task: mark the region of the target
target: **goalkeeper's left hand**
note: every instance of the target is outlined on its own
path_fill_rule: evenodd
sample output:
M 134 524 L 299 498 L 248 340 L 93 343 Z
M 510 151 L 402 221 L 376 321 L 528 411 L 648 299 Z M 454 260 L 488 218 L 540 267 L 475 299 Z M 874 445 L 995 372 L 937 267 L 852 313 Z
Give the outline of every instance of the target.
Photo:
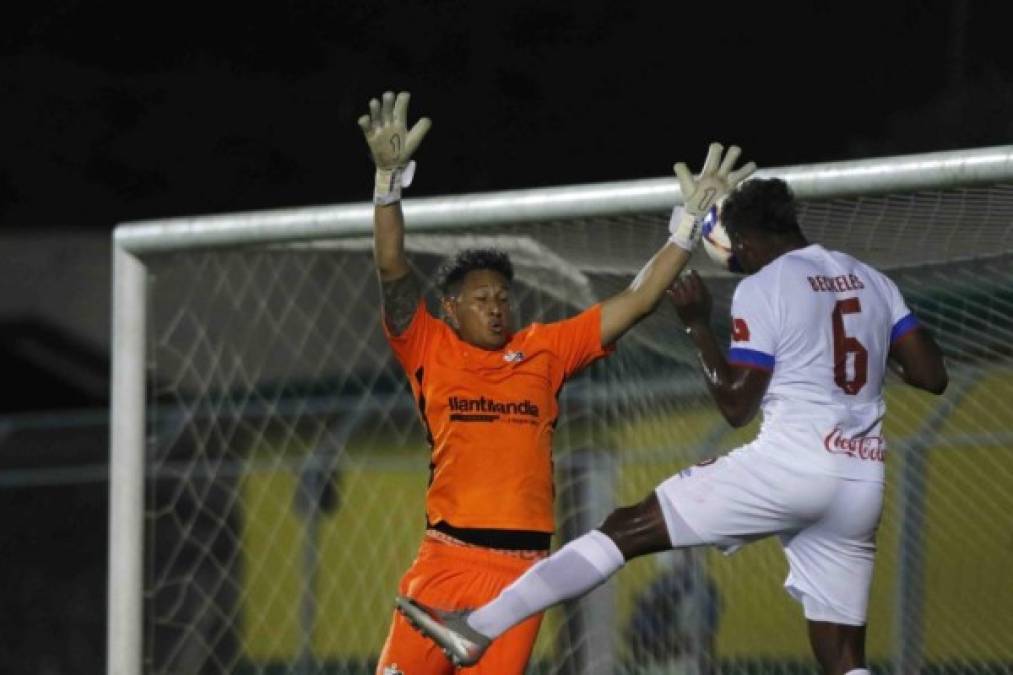
M 387 91 L 381 96 L 382 102 L 374 98 L 369 101 L 369 114 L 359 117 L 358 123 L 364 134 L 376 168 L 374 203 L 381 205 L 391 204 L 400 200 L 402 187 L 409 186 L 415 169 L 411 158 L 431 126 L 431 120 L 423 116 L 409 131 L 407 127 L 407 113 L 410 96 L 409 92 L 399 92 L 395 99 L 393 92 Z
M 704 166 L 699 175 L 694 177 L 684 162 L 678 162 L 673 167 L 682 191 L 683 205 L 674 209 L 670 222 L 671 242 L 687 251 L 692 251 L 700 239 L 701 233 L 701 219 L 742 181 L 757 169 L 755 162 L 750 162 L 735 171 L 731 171 L 742 152 L 738 146 L 731 146 L 719 164 L 723 149 L 721 143 L 710 143 Z

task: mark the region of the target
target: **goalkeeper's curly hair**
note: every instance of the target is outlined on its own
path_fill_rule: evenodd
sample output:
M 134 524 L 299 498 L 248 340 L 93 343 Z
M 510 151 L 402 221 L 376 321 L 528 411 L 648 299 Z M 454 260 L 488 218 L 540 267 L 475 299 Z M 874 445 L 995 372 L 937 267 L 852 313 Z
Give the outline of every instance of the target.
M 507 253 L 496 249 L 465 249 L 443 262 L 436 272 L 436 282 L 440 292 L 444 297 L 456 294 L 465 276 L 470 272 L 476 270 L 492 270 L 498 272 L 506 279 L 508 283 L 512 283 L 514 276 L 513 266 Z
M 721 222 L 728 231 L 758 230 L 775 235 L 801 235 L 801 229 L 798 223 L 795 197 L 791 189 L 785 181 L 777 178 L 769 179 L 754 179 L 746 181 L 728 196 L 721 208 Z

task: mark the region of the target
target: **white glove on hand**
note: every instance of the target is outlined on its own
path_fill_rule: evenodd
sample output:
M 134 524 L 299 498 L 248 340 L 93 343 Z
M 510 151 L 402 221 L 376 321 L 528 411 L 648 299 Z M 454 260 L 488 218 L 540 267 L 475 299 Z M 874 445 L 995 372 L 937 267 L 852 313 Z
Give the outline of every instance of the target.
M 741 182 L 757 169 L 755 162 L 750 162 L 737 170 L 731 171 L 742 151 L 738 146 L 730 146 L 719 166 L 718 160 L 722 157 L 723 145 L 711 142 L 703 169 L 700 174 L 694 178 L 685 163 L 679 162 L 674 165 L 674 171 L 679 181 L 682 193 L 683 205 L 674 208 L 669 225 L 670 241 L 687 251 L 692 251 L 700 239 L 701 231 L 701 220 L 707 212 L 736 187 Z
M 364 134 L 376 168 L 373 202 L 378 205 L 388 205 L 401 200 L 401 188 L 410 185 L 414 171 L 414 163 L 411 158 L 431 126 L 431 119 L 423 117 L 408 131 L 407 126 L 407 110 L 411 95 L 407 92 L 399 92 L 396 98 L 390 90 L 382 95 L 382 103 L 374 98 L 369 101 L 370 114 L 359 117 L 358 123 Z

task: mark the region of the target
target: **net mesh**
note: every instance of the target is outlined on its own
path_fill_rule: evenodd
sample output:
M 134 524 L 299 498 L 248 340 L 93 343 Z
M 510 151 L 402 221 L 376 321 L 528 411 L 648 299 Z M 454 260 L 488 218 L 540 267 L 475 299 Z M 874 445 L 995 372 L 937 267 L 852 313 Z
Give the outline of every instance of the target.
M 149 271 L 149 442 L 147 458 L 145 668 L 150 673 L 371 673 L 391 620 L 391 598 L 421 539 L 429 455 L 409 389 L 380 332 L 378 292 L 368 239 L 355 238 L 281 247 L 251 247 L 165 254 L 145 260 Z M 932 397 L 887 379 L 888 485 L 869 617 L 868 654 L 875 669 L 898 672 L 1013 672 L 1013 529 L 1013 422 L 1008 411 L 1013 395 L 1013 186 L 997 186 L 805 202 L 800 217 L 808 237 L 879 266 L 898 283 L 913 310 L 941 341 L 951 367 L 951 387 L 944 397 Z M 586 599 L 552 610 L 543 625 L 529 671 L 544 673 L 788 673 L 813 671 L 801 610 L 781 589 L 787 567 L 777 543 L 768 539 L 727 558 L 700 549 L 637 560 Z M 619 352 L 577 377 L 564 390 L 555 445 L 558 543 L 591 528 L 615 506 L 638 501 L 670 473 L 752 439 L 756 427 L 730 430 L 714 410 L 673 311 L 665 305 L 621 340 Z M 667 213 L 645 213 L 613 218 L 569 220 L 407 236 L 411 264 L 427 279 L 444 253 L 465 246 L 494 245 L 509 251 L 517 268 L 516 311 L 522 322 L 559 320 L 622 288 L 666 237 Z M 735 280 L 699 262 L 714 296 L 717 327 L 727 335 L 727 313 Z

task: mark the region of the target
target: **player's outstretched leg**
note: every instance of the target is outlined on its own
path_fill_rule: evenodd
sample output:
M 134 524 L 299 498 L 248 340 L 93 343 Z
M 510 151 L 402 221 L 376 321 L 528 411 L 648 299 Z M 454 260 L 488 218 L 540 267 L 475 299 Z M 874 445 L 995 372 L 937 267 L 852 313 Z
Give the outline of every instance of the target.
M 626 561 L 642 555 L 671 549 L 671 542 L 657 496 L 653 493 L 639 505 L 615 510 L 598 530 L 593 530 L 568 543 L 552 555 L 534 565 L 490 602 L 471 612 L 450 612 L 424 606 L 413 600 L 399 597 L 396 602 L 397 609 L 424 634 L 438 644 L 456 665 L 471 665 L 477 662 L 493 640 L 521 621 L 563 601 L 581 596 L 603 583 L 624 565 Z
M 468 625 L 469 610 L 449 612 L 424 605 L 416 600 L 400 595 L 394 598 L 394 604 L 397 609 L 418 631 L 443 648 L 443 651 L 455 666 L 470 666 L 476 664 L 488 648 L 492 641 Z

